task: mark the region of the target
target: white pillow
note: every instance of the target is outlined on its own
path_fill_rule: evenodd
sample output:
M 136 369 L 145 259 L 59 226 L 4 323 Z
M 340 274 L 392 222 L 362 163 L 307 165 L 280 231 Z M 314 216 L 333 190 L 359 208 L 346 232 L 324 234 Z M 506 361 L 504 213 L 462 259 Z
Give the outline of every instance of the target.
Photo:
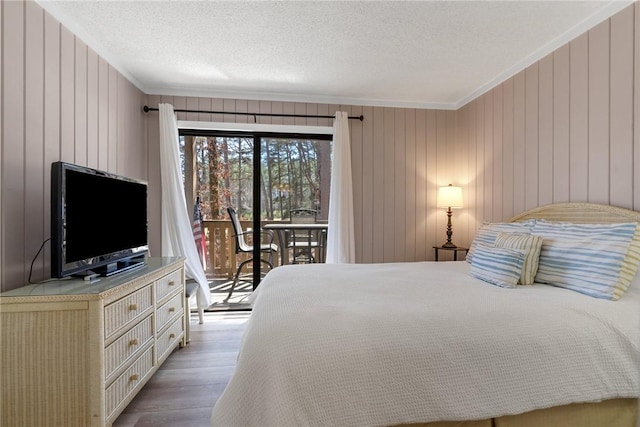
M 521 275 L 525 257 L 525 251 L 519 249 L 499 248 L 482 244 L 477 244 L 475 250 L 475 255 L 471 264 L 470 274 L 479 279 L 498 286 L 508 288 L 515 288 Z
M 499 232 L 520 233 L 531 233 L 532 228 L 536 220 L 527 220 L 522 222 L 502 223 L 492 223 L 486 222 L 478 229 L 469 249 L 466 259 L 467 262 L 472 263 L 473 258 L 476 247 L 479 244 L 484 244 L 492 246 Z
M 538 270 L 535 281 L 569 289 L 597 298 L 616 300 L 627 290 L 636 273 L 640 259 L 640 223 L 586 224 L 576 224 L 564 222 L 550 222 L 539 219 L 533 228 L 533 233 L 544 238 L 541 251 Z
M 541 236 L 524 233 L 511 233 L 499 232 L 494 243 L 494 247 L 504 248 L 519 249 L 525 251 L 525 258 L 520 279 L 518 283 L 522 285 L 533 285 L 538 268 L 538 262 L 543 240 Z

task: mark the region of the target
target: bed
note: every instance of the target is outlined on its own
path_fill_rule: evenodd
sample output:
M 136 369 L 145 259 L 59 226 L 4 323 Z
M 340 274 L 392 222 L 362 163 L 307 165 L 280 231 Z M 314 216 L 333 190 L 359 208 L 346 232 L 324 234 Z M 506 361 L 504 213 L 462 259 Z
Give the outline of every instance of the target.
M 299 265 L 279 267 L 269 272 L 252 297 L 253 311 L 243 338 L 234 374 L 214 408 L 211 419 L 213 426 L 392 426 L 401 425 L 439 427 L 584 426 L 635 426 L 637 421 L 640 372 L 640 274 L 636 274 L 625 293 L 615 301 L 590 296 L 570 289 L 538 283 L 506 289 L 471 276 L 474 263 L 458 262 L 419 262 L 411 263 L 344 265 Z M 519 227 L 542 219 L 580 224 L 640 223 L 640 213 L 615 207 L 590 204 L 556 204 L 528 211 L 510 221 Z M 476 257 L 481 257 L 482 245 L 476 246 Z

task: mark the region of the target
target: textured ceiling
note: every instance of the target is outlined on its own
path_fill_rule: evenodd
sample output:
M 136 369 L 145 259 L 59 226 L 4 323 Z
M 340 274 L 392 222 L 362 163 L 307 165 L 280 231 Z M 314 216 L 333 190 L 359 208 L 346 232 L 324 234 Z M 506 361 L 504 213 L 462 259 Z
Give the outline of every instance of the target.
M 192 1 L 39 1 L 42 6 L 148 94 L 203 96 L 377 105 L 456 108 L 631 3 L 631 1 L 424 1 L 420 2 L 272 1 L 250 2 Z

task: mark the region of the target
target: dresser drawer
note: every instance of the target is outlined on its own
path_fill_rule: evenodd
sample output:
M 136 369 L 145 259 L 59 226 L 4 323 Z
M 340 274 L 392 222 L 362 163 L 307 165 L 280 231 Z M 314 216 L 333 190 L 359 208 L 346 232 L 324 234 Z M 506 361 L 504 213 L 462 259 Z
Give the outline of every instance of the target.
M 181 316 L 175 320 L 168 329 L 159 336 L 156 343 L 157 345 L 157 349 L 158 361 L 161 362 L 173 349 L 181 338 L 183 333 L 183 324 Z
M 181 292 L 180 294 L 177 294 L 163 305 L 157 308 L 156 317 L 156 331 L 159 332 L 170 322 L 177 317 L 181 318 L 183 315 L 183 303 L 185 299 Z
M 109 418 L 118 407 L 134 390 L 137 386 L 142 384 L 146 381 L 146 376 L 150 373 L 153 367 L 153 346 L 148 349 L 133 363 L 131 367 L 124 372 L 106 389 L 105 398 L 105 403 L 107 418 Z
M 174 293 L 179 290 L 182 290 L 183 274 L 183 270 L 179 269 L 161 278 L 156 281 L 156 301 L 161 303 L 164 298 Z
M 153 329 L 152 316 L 149 316 L 142 321 L 111 344 L 105 350 L 104 358 L 105 366 L 105 377 L 108 383 L 111 376 L 131 357 L 153 339 Z
M 153 304 L 152 286 L 149 285 L 109 305 L 104 308 L 104 328 L 105 340 L 107 340 L 116 332 L 134 320 L 145 315 L 152 310 Z

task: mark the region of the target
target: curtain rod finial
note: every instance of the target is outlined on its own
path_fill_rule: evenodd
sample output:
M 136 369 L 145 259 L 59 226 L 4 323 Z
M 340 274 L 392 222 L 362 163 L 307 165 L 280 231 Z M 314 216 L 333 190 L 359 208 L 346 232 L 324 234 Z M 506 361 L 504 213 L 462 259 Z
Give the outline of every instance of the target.
M 145 113 L 146 113 L 150 111 L 148 106 L 146 105 L 144 105 L 143 110 Z

